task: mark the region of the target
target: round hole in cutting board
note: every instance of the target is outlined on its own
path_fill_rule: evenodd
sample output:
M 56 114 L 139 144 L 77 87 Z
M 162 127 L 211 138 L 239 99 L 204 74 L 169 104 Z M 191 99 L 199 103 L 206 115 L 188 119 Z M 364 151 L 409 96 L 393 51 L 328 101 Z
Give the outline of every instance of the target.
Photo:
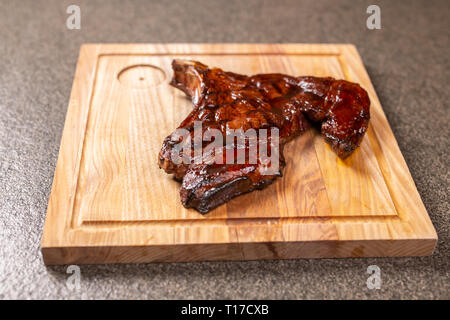
M 135 88 L 145 88 L 149 87 L 156 86 L 163 82 L 166 78 L 165 72 L 160 68 L 156 66 L 148 64 L 141 64 L 137 65 L 132 65 L 127 67 L 123 69 L 119 72 L 117 77 L 120 83 L 128 87 Z

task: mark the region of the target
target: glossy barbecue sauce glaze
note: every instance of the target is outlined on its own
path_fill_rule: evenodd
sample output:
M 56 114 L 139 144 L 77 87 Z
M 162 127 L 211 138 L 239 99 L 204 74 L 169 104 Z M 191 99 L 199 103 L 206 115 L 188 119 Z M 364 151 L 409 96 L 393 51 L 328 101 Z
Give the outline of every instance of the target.
M 173 163 L 171 156 L 181 138 L 174 133 L 165 139 L 159 156 L 159 165 L 168 173 L 173 173 L 175 178 L 182 181 L 180 193 L 183 206 L 192 207 L 204 213 L 240 194 L 263 188 L 281 175 L 284 166 L 283 145 L 308 129 L 312 123 L 319 127 L 322 134 L 333 149 L 342 159 L 349 156 L 359 145 L 368 126 L 370 101 L 366 91 L 357 84 L 331 78 L 303 77 L 293 77 L 281 74 L 266 74 L 247 76 L 223 71 L 217 68 L 211 69 L 199 62 L 180 60 L 173 60 L 174 75 L 171 84 L 185 92 L 192 100 L 194 109 L 181 124 L 179 129 L 185 129 L 193 142 L 194 132 L 194 121 L 202 121 L 202 134 L 212 130 L 219 130 L 225 138 L 230 130 L 242 129 L 243 131 L 275 128 L 279 129 L 279 138 L 276 145 L 269 132 L 267 147 L 270 154 L 275 147 L 278 152 L 278 163 L 277 170 L 267 172 L 267 167 L 271 164 L 257 155 L 256 161 L 249 161 L 249 148 L 250 142 L 246 139 L 244 145 L 235 142 L 224 144 L 222 152 L 223 161 L 211 163 L 211 153 L 203 152 L 201 161 L 196 161 L 193 149 L 188 163 Z M 231 153 L 236 160 L 234 164 L 226 164 L 226 155 Z M 244 159 L 239 160 L 238 148 L 246 149 Z M 209 142 L 203 141 L 202 148 L 206 151 Z

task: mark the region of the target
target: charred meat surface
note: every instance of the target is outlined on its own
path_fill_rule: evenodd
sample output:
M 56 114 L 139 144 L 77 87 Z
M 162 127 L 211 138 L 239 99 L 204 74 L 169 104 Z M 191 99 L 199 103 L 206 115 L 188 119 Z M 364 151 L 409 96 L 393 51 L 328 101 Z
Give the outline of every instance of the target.
M 198 61 L 174 60 L 172 64 L 174 74 L 171 85 L 181 90 L 192 100 L 193 110 L 175 131 L 164 140 L 159 156 L 159 166 L 182 183 L 180 192 L 182 204 L 188 208 L 194 208 L 204 214 L 238 195 L 265 187 L 281 176 L 284 165 L 283 150 L 284 144 L 308 129 L 311 123 L 316 123 L 325 139 L 340 158 L 346 158 L 359 146 L 368 126 L 370 101 L 366 91 L 357 84 L 332 78 L 304 77 L 296 77 L 280 74 L 263 74 L 247 76 L 224 71 L 218 68 L 209 68 Z M 250 145 L 255 142 L 249 138 L 236 142 L 233 138 L 232 143 L 224 142 L 221 148 L 208 148 L 208 141 L 202 141 L 199 147 L 203 152 L 197 155 L 194 151 L 194 135 L 196 123 L 201 123 L 200 131 L 203 138 L 219 132 L 225 137 L 233 130 L 255 130 L 258 140 L 260 128 L 268 130 L 266 148 L 269 154 L 277 154 L 277 166 L 271 170 L 273 160 L 262 157 L 259 152 L 252 158 L 250 154 Z M 188 141 L 191 147 L 188 155 L 179 148 L 182 141 Z M 183 157 L 184 161 L 174 161 L 173 154 Z M 231 164 L 226 161 L 227 155 L 236 160 Z M 271 133 L 274 128 L 278 130 L 276 135 Z M 238 150 L 246 151 L 240 154 Z

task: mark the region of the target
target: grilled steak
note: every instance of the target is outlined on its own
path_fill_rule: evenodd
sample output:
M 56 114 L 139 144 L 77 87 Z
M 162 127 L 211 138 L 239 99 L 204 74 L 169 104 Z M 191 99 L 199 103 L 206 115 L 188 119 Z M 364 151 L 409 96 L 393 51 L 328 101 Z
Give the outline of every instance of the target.
M 248 76 L 227 72 L 217 68 L 210 69 L 198 61 L 174 60 L 172 64 L 174 74 L 171 85 L 183 91 L 193 101 L 193 110 L 175 131 L 164 140 L 159 156 L 159 166 L 182 183 L 180 192 L 182 204 L 188 208 L 196 208 L 200 213 L 205 213 L 234 197 L 241 194 L 265 187 L 281 176 L 284 165 L 283 150 L 284 144 L 308 129 L 312 123 L 317 125 L 325 139 L 342 159 L 349 156 L 359 145 L 368 126 L 370 101 L 366 92 L 357 84 L 332 78 L 302 77 L 294 77 L 281 74 L 264 74 Z M 254 133 L 242 135 L 238 138 L 235 132 Z M 217 139 L 217 134 L 222 134 L 223 140 Z

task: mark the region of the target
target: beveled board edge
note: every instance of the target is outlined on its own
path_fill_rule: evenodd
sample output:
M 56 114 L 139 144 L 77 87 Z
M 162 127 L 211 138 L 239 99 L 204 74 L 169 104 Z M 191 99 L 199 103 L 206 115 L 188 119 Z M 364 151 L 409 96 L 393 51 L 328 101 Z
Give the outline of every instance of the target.
M 114 246 L 92 247 L 57 247 L 53 248 L 47 247 L 42 249 L 45 265 L 71 264 L 96 264 L 129 263 L 174 262 L 253 260 L 316 258 L 394 257 L 411 256 L 428 256 L 435 246 L 435 241 L 431 239 L 413 239 L 411 240 L 372 240 L 336 241 L 283 242 L 249 243 L 208 244 L 152 246 Z

